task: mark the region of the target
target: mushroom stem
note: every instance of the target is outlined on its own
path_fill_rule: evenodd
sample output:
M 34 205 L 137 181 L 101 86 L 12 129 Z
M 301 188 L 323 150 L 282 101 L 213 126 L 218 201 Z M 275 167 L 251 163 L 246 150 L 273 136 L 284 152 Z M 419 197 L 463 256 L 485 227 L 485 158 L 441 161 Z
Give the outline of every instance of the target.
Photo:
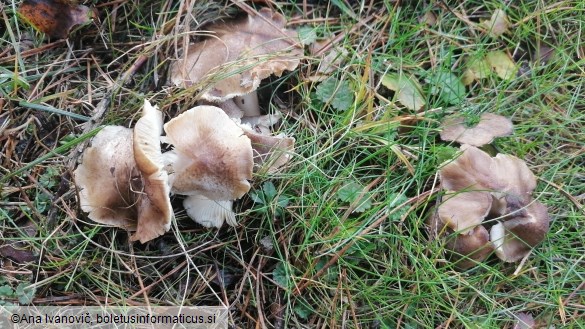
M 244 117 L 259 116 L 261 115 L 261 113 L 257 93 L 255 90 L 249 93 L 239 96 L 234 97 L 234 101 L 237 106 L 244 112 Z

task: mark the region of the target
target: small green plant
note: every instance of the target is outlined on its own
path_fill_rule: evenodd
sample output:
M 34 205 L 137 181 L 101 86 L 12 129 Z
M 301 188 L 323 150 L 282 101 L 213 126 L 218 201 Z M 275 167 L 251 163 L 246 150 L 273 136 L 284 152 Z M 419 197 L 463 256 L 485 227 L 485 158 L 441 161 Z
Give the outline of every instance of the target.
M 250 196 L 256 204 L 255 209 L 260 212 L 266 214 L 272 209 L 274 209 L 275 214 L 280 217 L 283 216 L 284 210 L 289 203 L 290 199 L 284 195 L 278 195 L 275 185 L 271 182 L 266 182 L 262 185 L 262 189 L 259 191 L 250 192 Z
M 342 201 L 347 202 L 351 204 L 359 199 L 359 203 L 354 207 L 356 208 L 352 211 L 360 213 L 372 207 L 372 197 L 370 192 L 364 192 L 364 186 L 354 180 L 347 183 L 343 186 L 337 191 L 337 197 Z
M 346 80 L 339 81 L 334 78 L 329 78 L 322 82 L 316 89 L 316 96 L 324 103 L 330 103 L 337 110 L 341 112 L 349 109 L 353 105 L 354 101 L 354 94 L 349 82 Z

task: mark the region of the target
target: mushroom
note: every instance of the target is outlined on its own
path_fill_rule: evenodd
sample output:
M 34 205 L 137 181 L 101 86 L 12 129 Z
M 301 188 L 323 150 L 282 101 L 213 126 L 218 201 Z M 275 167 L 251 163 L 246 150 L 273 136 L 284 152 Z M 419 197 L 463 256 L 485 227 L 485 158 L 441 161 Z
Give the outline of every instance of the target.
M 432 211 L 433 215 L 427 220 L 428 227 L 432 239 L 440 237 L 446 237 L 446 242 L 445 246 L 448 251 L 449 258 L 455 265 L 458 270 L 465 270 L 474 266 L 479 262 L 483 261 L 493 250 L 493 246 L 490 244 L 488 231 L 482 225 L 478 225 L 470 229 L 464 234 L 460 234 L 456 232 L 440 218 L 438 211 Z
M 471 191 L 467 192 L 454 192 L 444 201 L 438 206 L 438 216 L 442 223 L 449 226 L 453 230 L 460 234 L 467 234 L 477 226 L 481 224 L 491 208 L 492 202 L 492 198 L 490 194 L 486 192 L 476 191 Z
M 533 201 L 527 206 L 510 213 L 510 218 L 496 224 L 490 229 L 490 240 L 495 250 L 496 255 L 502 260 L 506 262 L 515 262 L 527 256 L 531 249 L 540 243 L 544 239 L 549 227 L 549 218 L 546 206 L 537 201 Z
M 459 270 L 465 270 L 474 267 L 477 263 L 484 260 L 493 252 L 493 248 L 490 243 L 488 231 L 483 226 L 479 225 L 474 228 L 467 234 L 455 234 L 447 239 L 446 247 L 450 253 L 450 258 Z
M 536 178 L 523 161 L 511 155 L 498 154 L 493 158 L 485 152 L 475 147 L 471 146 L 466 148 L 458 158 L 444 166 L 439 172 L 439 176 L 442 184 L 445 189 L 453 191 L 458 191 L 470 188 L 477 190 L 481 189 L 491 191 L 497 192 L 504 195 L 513 195 L 521 200 L 525 203 L 531 199 L 531 195 L 536 186 Z
M 202 196 L 210 200 L 219 202 L 223 207 L 227 207 L 228 203 L 243 196 L 251 188 L 248 180 L 252 179 L 253 161 L 252 148 L 250 140 L 238 126 L 219 108 L 211 106 L 197 106 L 181 114 L 164 125 L 166 135 L 163 140 L 174 146 L 173 150 L 163 154 L 164 160 L 170 171 L 171 192 L 178 194 L 194 196 Z M 203 225 L 210 226 L 220 226 L 216 222 L 232 216 L 221 215 L 215 220 L 203 220 L 201 216 L 191 216 L 194 212 L 188 212 L 191 218 Z M 194 198 L 186 201 L 186 207 L 192 208 L 192 204 L 199 206 L 205 205 L 215 207 L 213 202 L 195 201 Z M 217 214 L 217 211 L 198 209 L 208 214 Z M 235 220 L 229 219 L 228 224 L 235 224 Z
M 288 162 L 291 157 L 291 153 L 294 148 L 295 139 L 282 134 L 274 136 L 260 132 L 257 132 L 247 125 L 239 125 L 243 130 L 245 135 L 250 139 L 253 152 L 253 156 L 254 162 L 257 168 L 262 168 L 264 164 L 268 164 L 266 170 L 268 173 L 272 173 Z
M 511 155 L 497 154 L 494 158 L 474 146 L 465 146 L 461 155 L 440 169 L 439 176 L 443 189 L 450 191 L 449 198 L 439 205 L 431 220 L 431 229 L 434 235 L 452 234 L 447 243 L 447 248 L 453 253 L 466 256 L 473 255 L 472 259 L 477 260 L 485 258 L 493 249 L 498 257 L 507 262 L 513 262 L 521 259 L 527 255 L 531 249 L 543 240 L 548 230 L 549 219 L 546 207 L 540 203 L 532 200 L 532 193 L 536 186 L 536 178 L 523 161 Z M 497 223 L 492 226 L 489 235 L 484 224 L 485 219 L 496 219 Z M 464 269 L 474 263 L 463 263 L 457 266 Z M 485 247 L 485 241 L 490 241 L 490 248 Z M 473 248 L 482 248 L 476 253 Z
M 223 224 L 225 220 L 230 226 L 237 226 L 234 212 L 232 211 L 233 201 L 229 200 L 212 200 L 202 195 L 191 195 L 184 199 L 183 204 L 188 216 L 203 226 L 208 228 L 213 227 L 220 228 Z
M 473 127 L 466 126 L 464 117 L 456 115 L 448 117 L 442 122 L 440 136 L 443 141 L 453 141 L 474 146 L 482 146 L 491 143 L 495 137 L 510 135 L 513 131 L 513 124 L 508 118 L 498 115 L 490 113 L 485 113 L 480 116 L 479 123 Z
M 162 169 L 162 160 L 159 141 L 162 121 L 162 113 L 145 101 L 143 117 L 138 120 L 134 132 L 130 129 L 118 126 L 106 126 L 92 139 L 92 145 L 85 150 L 82 162 L 74 172 L 76 185 L 80 188 L 80 202 L 82 210 L 89 212 L 88 218 L 100 223 L 117 226 L 136 231 L 131 237 L 131 241 L 139 240 L 144 243 L 168 231 L 173 213 L 169 198 L 169 189 L 167 175 Z
M 185 52 L 184 58 L 172 64 L 170 74 L 172 83 L 188 87 L 194 84 L 204 84 L 201 98 L 209 101 L 220 102 L 238 96 L 245 97 L 256 89 L 259 85 L 261 80 L 273 74 L 280 77 L 285 70 L 294 70 L 300 62 L 303 50 L 298 41 L 297 32 L 283 28 L 286 23 L 284 16 L 267 8 L 263 8 L 258 11 L 258 15 L 249 16 L 245 19 L 210 25 L 209 29 L 214 36 L 191 45 Z M 211 81 L 213 76 L 222 78 Z

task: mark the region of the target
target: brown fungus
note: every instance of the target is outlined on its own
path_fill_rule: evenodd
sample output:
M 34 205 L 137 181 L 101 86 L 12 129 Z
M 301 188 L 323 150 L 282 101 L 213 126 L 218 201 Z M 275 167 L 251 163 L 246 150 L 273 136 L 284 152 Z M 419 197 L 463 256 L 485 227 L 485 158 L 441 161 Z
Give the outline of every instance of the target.
M 185 51 L 184 58 L 174 63 L 171 67 L 171 81 L 176 85 L 185 87 L 211 80 L 210 78 L 219 75 L 225 77 L 219 80 L 211 82 L 209 87 L 202 86 L 204 90 L 201 97 L 209 101 L 220 102 L 238 96 L 244 96 L 256 90 L 262 80 L 273 74 L 280 77 L 285 70 L 292 71 L 297 67 L 304 51 L 298 42 L 297 32 L 284 28 L 286 23 L 284 16 L 267 8 L 263 8 L 258 11 L 258 15 L 250 15 L 244 19 L 211 25 L 208 29 L 214 36 L 193 44 Z
M 169 230 L 173 213 L 169 198 L 169 189 L 167 175 L 162 169 L 162 160 L 159 141 L 162 121 L 162 114 L 145 101 L 143 117 L 137 121 L 137 129 L 133 130 L 118 126 L 105 126 L 92 140 L 92 145 L 85 150 L 82 162 L 74 172 L 76 184 L 79 188 L 81 209 L 89 213 L 89 218 L 97 222 L 137 231 L 131 237 L 132 242 L 138 240 L 144 243 L 157 237 Z
M 435 235 L 448 236 L 447 247 L 452 253 L 468 257 L 473 260 L 484 259 L 488 252 L 493 250 L 500 259 L 507 262 L 517 261 L 528 255 L 531 249 L 543 240 L 548 230 L 549 219 L 546 207 L 532 198 L 532 193 L 536 186 L 536 178 L 522 160 L 510 155 L 498 154 L 494 157 L 473 146 L 465 146 L 461 155 L 441 168 L 439 172 L 439 176 L 443 189 L 450 191 L 446 198 L 439 206 L 431 221 L 431 230 Z M 486 219 L 498 221 L 491 227 L 489 235 L 490 247 L 485 247 L 485 238 L 488 234 L 486 227 L 492 224 Z M 473 266 L 473 262 L 464 262 L 459 268 L 464 269 Z M 473 251 L 475 247 L 479 248 L 477 252 Z
M 469 128 L 465 123 L 465 117 L 456 115 L 448 117 L 442 122 L 440 136 L 443 141 L 453 141 L 474 146 L 482 146 L 491 143 L 495 137 L 499 137 L 509 135 L 513 132 L 513 124 L 508 118 L 498 115 L 490 113 L 485 113 L 480 116 L 479 124 Z

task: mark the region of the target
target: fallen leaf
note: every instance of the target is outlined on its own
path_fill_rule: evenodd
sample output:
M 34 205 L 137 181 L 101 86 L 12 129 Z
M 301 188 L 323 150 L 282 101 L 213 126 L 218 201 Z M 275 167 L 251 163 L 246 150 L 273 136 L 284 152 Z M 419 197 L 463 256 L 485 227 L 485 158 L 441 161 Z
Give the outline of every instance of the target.
M 507 32 L 509 28 L 510 24 L 507 16 L 505 12 L 500 9 L 496 9 L 489 20 L 485 20 L 480 22 L 480 26 L 484 27 L 492 37 L 498 37 Z
M 461 79 L 462 83 L 466 86 L 470 84 L 476 80 L 480 80 L 489 76 L 491 71 L 490 66 L 484 58 L 480 59 L 476 59 L 470 60 L 467 64 L 467 68 L 464 73 Z
M 494 51 L 487 54 L 485 60 L 500 78 L 504 80 L 512 80 L 516 75 L 517 69 L 515 64 L 513 60 L 509 55 L 502 51 Z
M 33 261 L 37 259 L 30 250 L 22 247 L 18 247 L 17 244 L 7 245 L 9 244 L 0 246 L 0 256 L 8 258 L 18 263 L 24 263 Z
M 95 10 L 83 5 L 75 5 L 69 1 L 65 0 L 25 0 L 20 6 L 18 10 L 19 15 L 36 29 L 46 34 L 50 37 L 60 39 L 67 38 L 72 28 L 78 25 L 83 25 L 91 22 L 93 18 L 97 17 Z
M 424 98 L 422 95 L 420 86 L 416 80 L 410 78 L 403 74 L 390 73 L 383 76 L 381 83 L 387 88 L 396 92 L 395 98 L 406 107 L 412 110 L 417 111 L 421 109 L 426 103 Z

